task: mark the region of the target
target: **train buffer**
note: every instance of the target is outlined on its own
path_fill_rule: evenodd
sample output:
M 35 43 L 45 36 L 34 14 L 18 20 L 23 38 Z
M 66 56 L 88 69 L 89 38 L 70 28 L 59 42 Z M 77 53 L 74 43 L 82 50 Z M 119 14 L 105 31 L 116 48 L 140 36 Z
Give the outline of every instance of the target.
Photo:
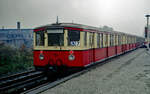
M 58 85 L 55 87 L 47 90 L 41 93 L 42 94 L 86 94 L 150 94 L 150 53 L 149 53 L 143 48 L 141 48 L 126 54 L 113 59 L 109 60 L 109 62 L 101 66 L 97 67 L 94 69 L 83 74 Z

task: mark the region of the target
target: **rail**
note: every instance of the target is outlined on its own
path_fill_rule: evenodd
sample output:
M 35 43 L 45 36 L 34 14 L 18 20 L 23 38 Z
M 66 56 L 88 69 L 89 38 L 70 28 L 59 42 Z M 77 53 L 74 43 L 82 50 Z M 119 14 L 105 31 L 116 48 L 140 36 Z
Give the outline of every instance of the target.
M 7 93 L 19 90 L 23 89 L 22 90 L 31 85 L 34 83 L 35 84 L 39 79 L 43 79 L 44 78 L 44 74 L 41 72 L 33 70 L 29 70 L 31 71 L 28 71 L 20 73 L 5 77 L 1 78 L 0 79 L 0 93 Z

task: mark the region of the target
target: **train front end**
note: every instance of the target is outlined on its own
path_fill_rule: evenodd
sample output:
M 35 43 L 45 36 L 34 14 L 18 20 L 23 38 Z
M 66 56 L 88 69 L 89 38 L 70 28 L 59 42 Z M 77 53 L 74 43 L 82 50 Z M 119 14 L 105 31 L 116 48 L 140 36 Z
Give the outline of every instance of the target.
M 58 25 L 50 25 L 52 26 L 48 26 L 36 28 L 34 30 L 34 65 L 37 70 L 42 70 L 42 71 L 46 70 L 47 72 L 47 69 L 51 70 L 56 71 L 60 69 L 67 69 L 80 68 L 84 67 L 84 66 L 83 62 L 85 61 L 88 60 L 83 58 L 83 53 L 83 52 L 81 48 L 81 40 L 80 35 L 81 37 L 80 30 L 81 29 L 75 30 L 69 29 L 69 28 Z

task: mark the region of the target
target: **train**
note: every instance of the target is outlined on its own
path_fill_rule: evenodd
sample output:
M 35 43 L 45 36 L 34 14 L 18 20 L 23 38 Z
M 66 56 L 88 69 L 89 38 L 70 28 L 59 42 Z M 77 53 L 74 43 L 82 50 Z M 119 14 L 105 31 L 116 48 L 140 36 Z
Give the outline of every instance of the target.
M 33 54 L 34 60 L 33 64 L 36 70 L 41 71 L 66 71 L 82 69 L 101 62 L 105 60 L 125 53 L 136 49 L 141 46 L 145 43 L 145 39 L 142 37 L 121 32 L 113 31 L 103 31 L 99 29 L 101 28 L 81 24 L 73 23 L 53 23 L 47 25 L 41 26 L 34 28 L 33 32 L 33 38 L 34 36 L 33 43 Z

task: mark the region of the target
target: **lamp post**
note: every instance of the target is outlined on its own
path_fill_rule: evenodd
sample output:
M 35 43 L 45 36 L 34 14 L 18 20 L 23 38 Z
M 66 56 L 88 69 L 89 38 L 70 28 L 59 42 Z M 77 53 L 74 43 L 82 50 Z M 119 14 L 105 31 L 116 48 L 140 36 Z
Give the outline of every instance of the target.
M 150 15 L 145 15 L 145 16 L 147 19 L 147 36 L 148 48 L 149 50 L 149 19 Z

